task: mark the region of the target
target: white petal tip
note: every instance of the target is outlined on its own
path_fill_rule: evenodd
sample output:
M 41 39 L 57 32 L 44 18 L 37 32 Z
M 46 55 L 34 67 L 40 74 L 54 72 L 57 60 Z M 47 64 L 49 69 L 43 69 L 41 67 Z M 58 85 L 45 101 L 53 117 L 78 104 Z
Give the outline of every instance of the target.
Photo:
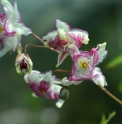
M 67 77 L 64 77 L 61 82 L 63 85 L 67 79 Z
M 89 43 L 89 39 L 88 36 L 85 36 L 83 42 L 83 44 L 87 45 Z
M 24 78 L 25 82 L 28 83 L 27 75 L 25 75 Z
M 58 64 L 57 63 L 56 68 L 58 68 L 60 64 Z
M 64 102 L 64 101 L 60 99 L 56 104 L 57 108 L 61 108 Z
M 107 84 L 106 82 L 101 82 L 98 84 L 96 85 L 99 85 L 103 88 L 108 85 Z
M 106 45 L 107 43 L 105 41 L 104 43 L 99 45 L 101 47 L 107 46 Z
M 39 97 L 34 93 L 32 93 L 32 96 L 36 98 Z

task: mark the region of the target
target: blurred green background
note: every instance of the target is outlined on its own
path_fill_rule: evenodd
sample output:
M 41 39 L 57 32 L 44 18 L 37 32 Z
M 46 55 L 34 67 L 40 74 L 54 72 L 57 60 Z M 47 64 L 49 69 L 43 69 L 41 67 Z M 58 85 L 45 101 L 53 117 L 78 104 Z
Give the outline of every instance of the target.
M 122 106 L 117 103 L 98 88 L 93 82 L 89 81 L 85 81 L 77 86 L 69 86 L 70 96 L 61 109 L 56 108 L 55 104 L 56 100 L 52 101 L 45 99 L 31 97 L 32 92 L 29 88 L 28 83 L 27 85 L 23 79 L 23 75 L 21 76 L 16 73 L 14 64 L 15 64 L 16 53 L 8 53 L 0 59 L 0 66 L 0 124 L 99 124 L 101 120 L 102 114 L 107 115 L 113 111 L 116 111 L 116 115 L 110 122 L 110 124 L 122 124 Z M 116 96 L 122 100 L 122 93 L 120 89 L 120 82 L 122 79 L 122 65 L 120 65 L 115 68 L 109 69 L 105 67 L 109 62 L 122 53 L 122 0 L 61 0 L 17 0 L 18 8 L 22 16 L 23 20 L 27 27 L 31 28 L 34 33 L 41 37 L 47 34 L 51 30 L 55 29 L 55 20 L 58 19 L 68 23 L 71 27 L 76 28 L 82 29 L 88 31 L 90 40 L 87 46 L 83 45 L 80 49 L 89 51 L 92 47 L 96 47 L 100 43 L 107 42 L 108 56 L 99 66 L 106 78 L 108 85 L 106 88 Z M 54 70 L 57 60 L 57 54 L 47 49 L 43 49 L 28 47 L 27 52 L 30 56 L 34 64 L 34 70 L 38 70 L 44 72 L 50 70 Z M 41 45 L 41 43 L 31 35 L 27 36 L 28 37 L 22 36 L 22 43 L 24 49 L 25 44 L 30 43 Z M 59 68 L 68 70 L 71 68 L 72 62 L 68 57 Z M 55 73 L 58 77 L 62 78 L 69 75 L 65 73 Z M 14 0 L 8 0 L 12 3 Z M 3 11 L 1 6 L 0 10 Z

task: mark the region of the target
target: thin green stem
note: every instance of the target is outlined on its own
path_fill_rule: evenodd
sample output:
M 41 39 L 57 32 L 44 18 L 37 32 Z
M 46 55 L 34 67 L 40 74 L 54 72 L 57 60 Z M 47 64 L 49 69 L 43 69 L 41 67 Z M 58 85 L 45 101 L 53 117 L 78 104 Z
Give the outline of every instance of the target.
M 48 47 L 42 46 L 31 44 L 26 44 L 24 51 L 26 54 L 26 50 L 28 46 L 31 46 L 37 48 L 46 48 Z M 58 51 L 56 51 L 52 48 L 48 48 L 49 49 L 53 51 L 58 53 Z
M 100 89 L 104 92 L 110 97 L 121 105 L 122 105 L 122 101 L 115 96 L 106 89 L 102 87 L 99 85 L 98 85 Z M 56 72 L 72 72 L 68 70 L 66 70 L 57 69 L 53 71 L 53 73 Z
M 30 46 L 38 48 L 45 48 L 45 46 L 40 46 L 32 44 L 26 44 L 24 51 L 26 54 L 26 50 L 28 46 Z
M 53 73 L 58 72 L 64 72 L 68 73 L 72 71 L 67 70 L 57 69 L 53 71 Z
M 106 121 L 107 124 L 116 114 L 115 110 L 114 112 L 111 113 Z
M 36 38 L 43 44 L 45 43 L 41 38 L 32 32 L 31 34 Z
M 115 96 L 106 89 L 102 87 L 99 85 L 98 85 L 103 92 L 104 92 L 114 100 L 120 104 L 121 105 L 122 105 L 122 101 Z

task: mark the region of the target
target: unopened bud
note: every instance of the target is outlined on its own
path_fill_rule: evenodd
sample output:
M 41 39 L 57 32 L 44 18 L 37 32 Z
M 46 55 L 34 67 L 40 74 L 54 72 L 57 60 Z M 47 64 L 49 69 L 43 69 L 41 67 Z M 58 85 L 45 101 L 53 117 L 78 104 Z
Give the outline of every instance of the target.
M 67 100 L 69 97 L 69 91 L 67 87 L 63 87 L 60 91 L 60 99 L 65 100 Z
M 33 65 L 33 64 L 28 54 L 24 53 L 20 53 L 22 54 L 18 54 L 16 58 L 15 65 L 17 73 L 22 74 L 22 73 L 27 74 L 29 74 L 31 72 Z
M 17 47 L 17 52 L 19 55 L 22 51 L 22 47 L 20 42 Z

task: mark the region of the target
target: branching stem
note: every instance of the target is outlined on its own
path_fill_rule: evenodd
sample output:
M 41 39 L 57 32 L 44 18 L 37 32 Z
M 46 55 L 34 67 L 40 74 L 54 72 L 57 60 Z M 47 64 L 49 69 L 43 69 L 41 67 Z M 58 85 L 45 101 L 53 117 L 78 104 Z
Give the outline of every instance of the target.
M 32 32 L 31 34 L 36 38 L 42 43 L 44 44 L 45 43 L 42 39 Z
M 115 96 L 106 89 L 102 87 L 99 85 L 98 85 L 100 89 L 104 92 L 110 97 L 121 105 L 122 105 L 122 101 Z M 72 72 L 68 70 L 66 70 L 57 69 L 53 71 L 53 73 L 56 72 Z
M 37 48 L 46 48 L 48 47 L 42 46 L 31 44 L 26 44 L 24 51 L 26 54 L 26 50 L 28 46 L 36 47 Z M 56 51 L 52 48 L 48 48 L 49 49 L 53 51 L 58 53 L 58 51 Z

